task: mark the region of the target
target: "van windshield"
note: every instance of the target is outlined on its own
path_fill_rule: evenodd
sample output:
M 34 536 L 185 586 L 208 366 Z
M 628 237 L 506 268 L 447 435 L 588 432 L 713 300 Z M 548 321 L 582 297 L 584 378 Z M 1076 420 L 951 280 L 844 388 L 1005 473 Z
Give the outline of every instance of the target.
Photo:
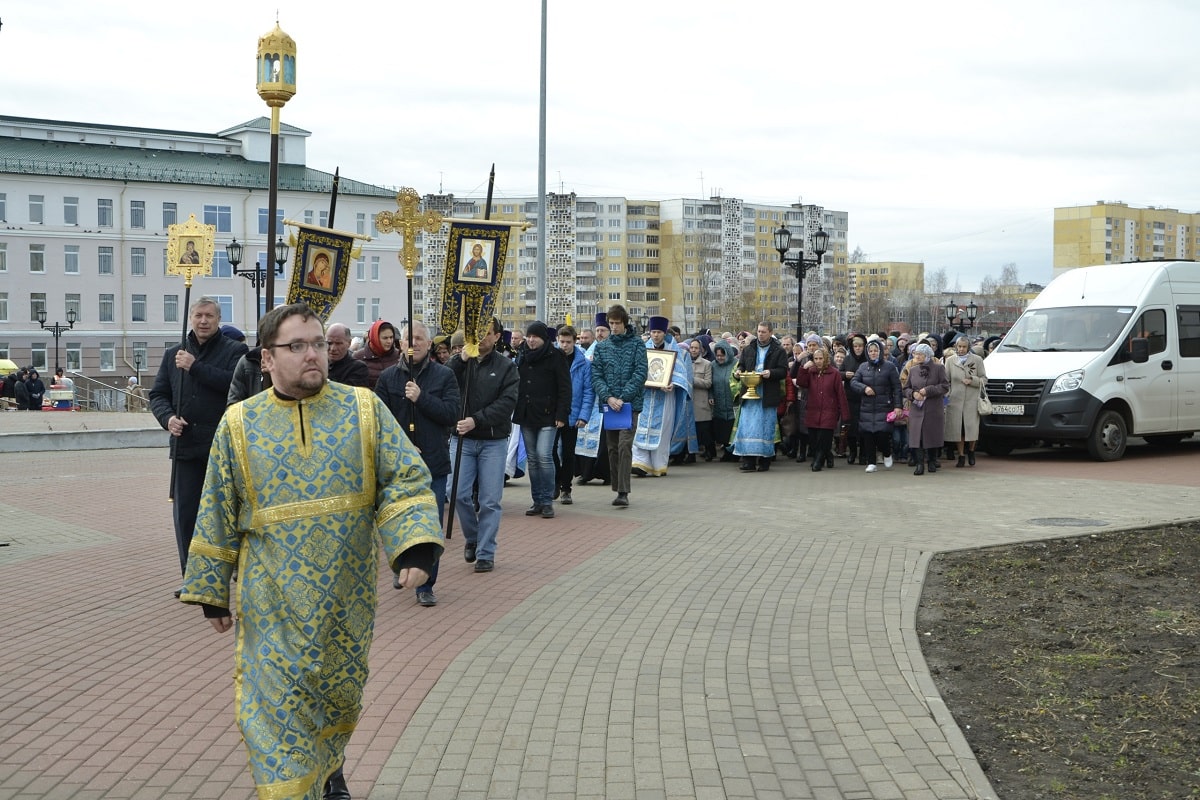
M 1122 334 L 1135 311 L 1134 307 L 1076 307 L 1028 309 L 1018 320 L 999 345 L 999 349 L 1007 351 L 1044 352 L 1077 351 L 1104 351 Z

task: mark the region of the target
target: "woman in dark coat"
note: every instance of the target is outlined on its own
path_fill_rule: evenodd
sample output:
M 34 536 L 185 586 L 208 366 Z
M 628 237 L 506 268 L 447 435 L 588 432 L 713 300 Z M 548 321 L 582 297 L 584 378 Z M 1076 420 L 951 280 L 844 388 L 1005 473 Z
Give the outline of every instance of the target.
M 823 465 L 832 468 L 834 464 L 832 449 L 833 436 L 840 422 L 848 418 L 850 413 L 842 376 L 830 363 L 828 351 L 818 348 L 798 372 L 797 386 L 806 391 L 805 423 L 813 450 L 811 471 L 821 471 Z
M 28 377 L 25 384 L 28 394 L 28 410 L 41 411 L 43 406 L 43 400 L 46 390 L 44 384 L 36 370 L 30 370 Z
M 866 347 L 867 360 L 859 366 L 851 383 L 852 393 L 860 397 L 859 426 L 862 460 L 866 465 L 866 472 L 876 472 L 876 450 L 883 452 L 885 469 L 890 469 L 893 463 L 892 436 L 892 424 L 887 421 L 888 414 L 902 405 L 898 370 L 883 354 L 883 349 L 879 341 L 872 341 Z
M 849 338 L 847 345 L 847 352 L 841 368 L 848 395 L 850 414 L 843 422 L 848 424 L 846 450 L 848 464 L 854 464 L 860 453 L 861 444 L 859 438 L 858 418 L 861 396 L 849 391 L 849 385 L 859 366 L 866 361 L 866 339 L 862 334 L 854 333 Z
M 903 385 L 904 398 L 911 402 L 909 422 L 909 447 L 916 455 L 916 467 L 913 475 L 924 475 L 927 461 L 930 474 L 936 472 L 940 465 L 937 459 L 938 450 L 944 445 L 944 427 L 945 415 L 943 397 L 949 392 L 949 378 L 943 365 L 933 360 L 933 349 L 925 342 L 910 348 L 913 360 L 909 367 L 907 377 Z
M 383 370 L 397 363 L 401 357 L 401 344 L 397 341 L 399 337 L 396 329 L 391 323 L 378 319 L 369 329 L 365 346 L 352 356 L 357 360 L 363 360 L 368 368 L 368 388 L 374 389 Z

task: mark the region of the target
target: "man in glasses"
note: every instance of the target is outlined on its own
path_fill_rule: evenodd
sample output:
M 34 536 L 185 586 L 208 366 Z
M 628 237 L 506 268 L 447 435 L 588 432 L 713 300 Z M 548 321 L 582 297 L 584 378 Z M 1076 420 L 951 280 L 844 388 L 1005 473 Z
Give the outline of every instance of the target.
M 328 343 L 320 319 L 303 303 L 274 308 L 259 323 L 263 368 L 270 373 L 272 387 L 230 407 L 216 430 L 181 600 L 203 606 L 205 616 L 219 633 L 232 629 L 229 580 L 238 567 L 237 718 L 259 796 L 350 798 L 343 773 L 345 747 L 360 715 L 376 606 L 378 537 L 401 584 L 411 590 L 425 582 L 444 545 L 428 470 L 386 406 L 368 389 L 328 382 Z

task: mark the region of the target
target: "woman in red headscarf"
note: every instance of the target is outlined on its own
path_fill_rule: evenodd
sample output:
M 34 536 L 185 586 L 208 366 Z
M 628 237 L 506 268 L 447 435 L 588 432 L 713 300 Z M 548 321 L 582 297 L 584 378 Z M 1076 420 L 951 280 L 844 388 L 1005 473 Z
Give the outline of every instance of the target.
M 367 365 L 369 373 L 368 386 L 374 390 L 380 374 L 386 367 L 396 364 L 401 356 L 396 329 L 391 323 L 378 319 L 369 329 L 366 345 L 354 355 L 355 359 L 364 361 Z

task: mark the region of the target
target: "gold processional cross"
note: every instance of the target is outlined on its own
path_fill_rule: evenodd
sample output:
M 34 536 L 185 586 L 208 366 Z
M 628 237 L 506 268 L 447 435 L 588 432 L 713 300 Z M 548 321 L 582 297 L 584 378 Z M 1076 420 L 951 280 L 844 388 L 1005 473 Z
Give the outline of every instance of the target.
M 382 211 L 375 216 L 376 227 L 382 233 L 398 233 L 404 238 L 399 257 L 411 286 L 418 260 L 418 253 L 416 245 L 416 234 L 421 231 L 434 233 L 440 230 L 443 220 L 442 215 L 432 210 L 420 211 L 420 197 L 414 188 L 402 187 L 397 196 L 396 202 L 400 212 Z

